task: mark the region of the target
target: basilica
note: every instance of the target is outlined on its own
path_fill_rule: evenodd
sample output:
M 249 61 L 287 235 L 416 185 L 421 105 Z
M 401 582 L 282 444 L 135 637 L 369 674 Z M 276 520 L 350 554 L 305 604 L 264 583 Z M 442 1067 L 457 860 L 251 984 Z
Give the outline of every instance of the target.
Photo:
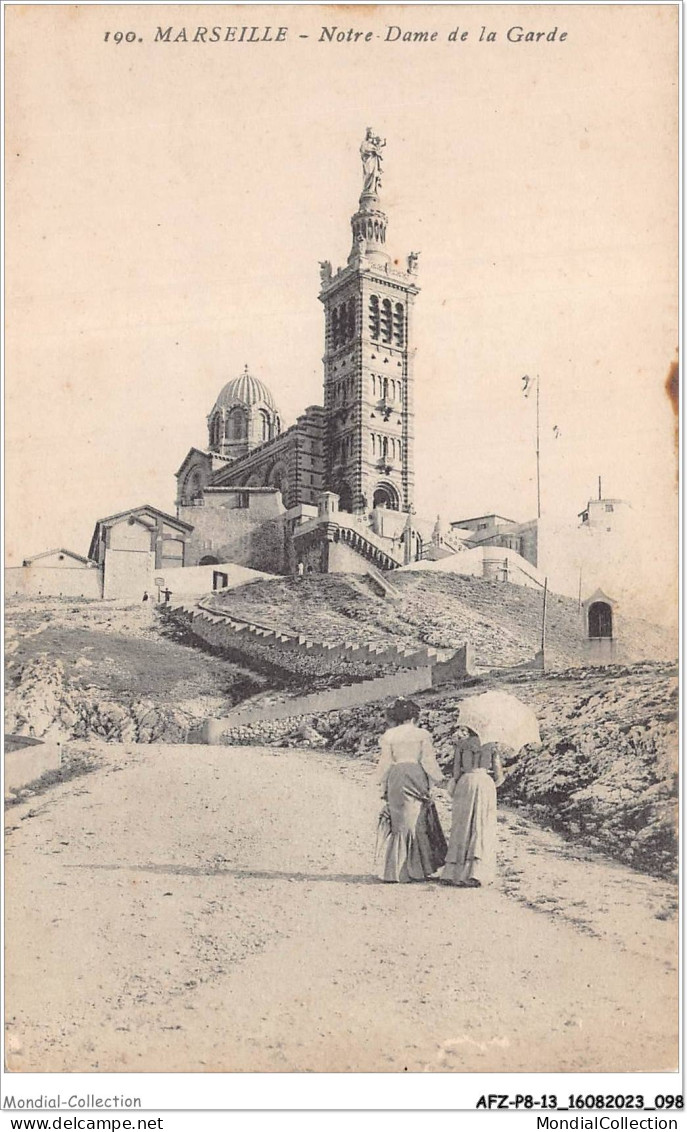
M 424 519 L 415 513 L 415 391 L 413 315 L 418 288 L 418 252 L 396 259 L 387 250 L 388 219 L 381 197 L 385 141 L 368 128 L 360 148 L 362 188 L 351 222 L 350 252 L 343 267 L 320 261 L 320 299 L 324 312 L 323 404 L 306 407 L 294 424 L 285 429 L 273 390 L 247 365 L 222 387 L 208 415 L 206 442 L 189 450 L 177 472 L 176 515 L 146 503 L 97 520 L 87 558 L 61 547 L 33 556 L 5 574 L 9 593 L 117 598 L 155 595 L 158 600 L 203 593 L 267 576 L 324 573 L 360 574 L 371 591 L 394 597 L 395 586 L 390 574 L 399 568 L 430 569 L 543 589 L 554 579 L 565 593 L 568 559 L 576 564 L 575 585 L 590 641 L 614 642 L 613 601 L 599 587 L 582 603 L 582 574 L 588 589 L 603 575 L 627 508 L 623 500 L 601 499 L 589 501 L 573 541 L 537 520 L 521 523 L 497 513 L 443 523 L 439 517 Z

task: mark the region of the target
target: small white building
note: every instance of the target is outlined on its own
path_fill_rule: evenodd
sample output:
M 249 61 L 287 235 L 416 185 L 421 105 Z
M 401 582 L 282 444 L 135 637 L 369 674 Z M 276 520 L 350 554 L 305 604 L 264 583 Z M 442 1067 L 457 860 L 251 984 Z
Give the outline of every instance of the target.
M 63 548 L 56 548 L 25 558 L 21 567 L 10 567 L 5 570 L 5 591 L 7 595 L 99 598 L 101 594 L 100 573 L 97 562 Z
M 192 529 L 191 525 L 150 505 L 143 505 L 102 519 L 96 523 L 88 555 L 98 564 L 102 578 L 101 596 L 107 599 L 125 597 L 141 598 L 144 592 L 152 592 L 155 586 L 154 579 L 157 572 L 184 567 L 185 540 Z
M 581 526 L 591 530 L 611 533 L 622 527 L 629 515 L 630 506 L 626 501 L 618 499 L 599 498 L 589 500 L 586 507 L 578 516 Z

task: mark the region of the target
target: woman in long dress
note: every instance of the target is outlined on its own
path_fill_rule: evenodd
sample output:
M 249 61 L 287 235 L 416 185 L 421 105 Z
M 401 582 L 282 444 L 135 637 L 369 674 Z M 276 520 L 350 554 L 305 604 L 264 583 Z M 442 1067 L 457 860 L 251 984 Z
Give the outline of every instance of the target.
M 488 746 L 482 746 L 475 732 L 469 732 L 468 737 L 458 742 L 455 749 L 453 783 L 448 789 L 453 791 L 452 823 L 446 860 L 441 879 L 446 882 L 469 887 L 478 887 L 493 882 L 496 866 L 497 812 L 496 789 L 505 780 L 499 754 Z
M 437 763 L 431 737 L 427 731 L 417 726 L 420 709 L 412 700 L 397 700 L 387 712 L 387 720 L 393 724 L 381 738 L 380 780 L 386 805 L 380 817 L 377 852 L 380 863 L 380 879 L 390 882 L 404 882 L 424 880 L 438 870 L 445 861 L 446 842 L 430 792 L 431 785 L 443 782 L 444 777 Z

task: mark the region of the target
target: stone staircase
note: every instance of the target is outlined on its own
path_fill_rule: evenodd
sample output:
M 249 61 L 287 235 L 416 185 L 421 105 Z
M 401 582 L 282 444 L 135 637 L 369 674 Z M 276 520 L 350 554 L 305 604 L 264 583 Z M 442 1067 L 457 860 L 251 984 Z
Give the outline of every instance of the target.
M 372 566 L 381 571 L 391 571 L 403 564 L 403 558 L 402 551 L 392 551 L 389 545 L 389 540 L 383 540 L 367 528 L 356 525 L 354 520 L 348 516 L 344 522 L 340 513 L 337 517 L 338 526 L 337 539 L 349 546 Z
M 348 584 L 368 598 L 370 590 L 376 595 L 392 601 L 400 599 L 399 589 L 388 580 L 388 575 L 369 564 L 364 574 L 348 576 Z
M 297 718 L 305 715 L 343 709 L 402 695 L 410 695 L 450 680 L 463 678 L 469 671 L 469 645 L 456 650 L 439 650 L 424 646 L 407 649 L 393 644 L 379 645 L 350 642 L 331 644 L 315 641 L 300 634 L 286 633 L 251 620 L 237 618 L 211 606 L 211 596 L 196 601 L 190 600 L 165 607 L 169 615 L 207 643 L 241 653 L 249 659 L 258 659 L 291 675 L 303 671 L 303 664 L 318 658 L 319 674 L 348 674 L 349 679 L 337 686 L 303 695 L 283 696 L 266 702 L 262 695 L 235 705 L 224 718 L 205 721 L 204 736 L 206 743 L 223 742 L 222 737 L 236 728 Z

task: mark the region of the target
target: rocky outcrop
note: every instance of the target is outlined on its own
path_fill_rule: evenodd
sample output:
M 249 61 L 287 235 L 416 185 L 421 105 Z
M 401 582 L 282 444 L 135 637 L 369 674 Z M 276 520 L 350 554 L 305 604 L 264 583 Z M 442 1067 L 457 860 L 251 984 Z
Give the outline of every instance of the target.
M 542 728 L 543 749 L 527 751 L 514 764 L 502 792 L 504 799 L 526 808 L 536 819 L 638 868 L 669 876 L 676 870 L 678 773 L 678 698 L 677 675 L 671 666 L 646 664 L 551 678 L 543 683 L 550 695 L 544 697 L 534 684 L 518 693 L 536 705 Z
M 7 692 L 5 700 L 5 729 L 7 733 L 42 738 L 57 730 L 62 731 L 61 714 L 63 707 L 70 717 L 73 713 L 73 706 L 68 701 L 65 688 L 64 667 L 61 662 L 39 657 L 23 665 L 18 682 L 15 687 Z
M 5 702 L 5 729 L 8 734 L 24 735 L 42 739 L 83 739 L 95 737 L 111 742 L 185 742 L 190 729 L 200 724 L 203 717 L 202 705 L 196 715 L 173 706 L 157 704 L 150 700 L 118 701 L 102 696 L 97 689 L 85 690 L 70 685 L 65 677 L 63 663 L 40 656 L 24 664 L 13 689 L 8 692 Z

